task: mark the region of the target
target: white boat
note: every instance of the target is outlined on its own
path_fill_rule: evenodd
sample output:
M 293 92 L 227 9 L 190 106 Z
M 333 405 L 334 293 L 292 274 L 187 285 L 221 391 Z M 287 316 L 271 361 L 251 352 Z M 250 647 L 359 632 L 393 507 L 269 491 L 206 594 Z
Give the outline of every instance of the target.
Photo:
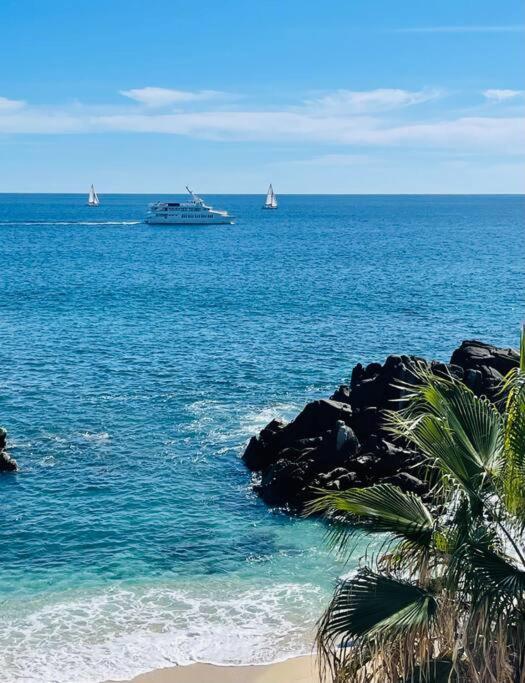
M 91 206 L 98 206 L 100 203 L 98 196 L 96 192 L 93 184 L 92 184 L 89 191 L 88 201 L 88 205 Z
M 202 199 L 186 187 L 187 190 L 191 196 L 191 200 L 184 202 L 156 202 L 149 205 L 149 209 L 144 222 L 148 224 L 164 225 L 211 224 L 229 224 L 233 223 L 233 218 L 228 212 L 214 209 L 210 206 L 206 205 Z
M 263 206 L 264 209 L 277 209 L 278 205 L 276 194 L 275 194 L 272 186 L 270 183 L 267 193 L 265 202 Z

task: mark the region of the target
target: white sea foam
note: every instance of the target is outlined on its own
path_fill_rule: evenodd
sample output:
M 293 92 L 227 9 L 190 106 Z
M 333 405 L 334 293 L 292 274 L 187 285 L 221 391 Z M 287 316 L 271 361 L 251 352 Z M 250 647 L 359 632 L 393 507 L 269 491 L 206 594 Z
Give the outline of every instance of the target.
M 246 585 L 205 581 L 201 587 L 184 585 L 132 588 L 120 587 L 85 595 L 63 594 L 52 601 L 37 603 L 36 599 L 15 608 L 11 602 L 5 610 L 0 637 L 0 669 L 4 681 L 22 681 L 29 683 L 90 683 L 113 679 L 126 679 L 146 671 L 168 666 L 205 662 L 226 665 L 269 663 L 311 651 L 312 630 L 324 597 L 319 588 L 313 585 L 283 584 L 249 589 Z
M 265 427 L 272 419 L 277 419 L 292 420 L 302 407 L 296 403 L 278 403 L 259 410 L 250 411 L 244 418 L 243 423 L 244 428 L 250 435 L 256 433 Z
M 109 441 L 110 437 L 109 433 L 105 432 L 85 432 L 80 436 L 84 439 L 88 441 L 98 442 L 102 442 Z
M 278 403 L 261 408 L 241 409 L 236 410 L 223 402 L 205 399 L 193 402 L 189 407 L 194 417 L 190 428 L 205 435 L 207 441 L 218 445 L 228 443 L 240 443 L 257 433 L 273 419 L 278 418 L 286 420 L 292 419 L 299 411 L 301 406 L 296 403 Z

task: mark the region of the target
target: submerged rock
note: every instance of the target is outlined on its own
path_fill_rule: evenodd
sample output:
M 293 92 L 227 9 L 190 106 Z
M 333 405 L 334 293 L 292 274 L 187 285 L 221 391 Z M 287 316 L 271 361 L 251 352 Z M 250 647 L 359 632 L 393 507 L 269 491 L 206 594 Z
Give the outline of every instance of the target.
M 416 371 L 422 366 L 437 375 L 452 377 L 462 381 L 478 395 L 497 401 L 503 376 L 519 363 L 519 354 L 511 349 L 501 349 L 476 340 L 463 342 L 453 353 L 450 362 L 428 361 L 417 356 L 389 355 L 383 363 L 357 364 L 352 371 L 350 383 L 341 385 L 330 398 L 310 402 L 290 424 L 274 419 L 258 435 L 251 438 L 243 456 L 246 466 L 261 476 L 253 488 L 268 504 L 299 511 L 313 496 L 316 489 L 340 490 L 386 482 L 396 484 L 404 490 L 424 495 L 429 491 L 421 474 L 422 456 L 402 443 L 392 443 L 392 436 L 385 428 L 385 411 L 401 409 L 407 390 L 406 385 L 417 381 Z

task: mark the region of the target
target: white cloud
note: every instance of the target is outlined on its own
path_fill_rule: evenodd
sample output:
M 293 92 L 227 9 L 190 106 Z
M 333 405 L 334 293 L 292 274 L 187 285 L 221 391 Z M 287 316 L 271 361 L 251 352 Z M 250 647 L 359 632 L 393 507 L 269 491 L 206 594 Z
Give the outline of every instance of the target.
M 160 107 L 177 104 L 200 101 L 205 101 L 225 95 L 219 91 L 211 90 L 187 91 L 155 87 L 145 87 L 136 89 L 124 90 L 119 91 L 121 95 L 125 96 L 149 107 Z
M 411 91 L 400 89 L 393 89 L 384 88 L 367 91 L 355 91 L 340 89 L 316 99 L 307 101 L 306 104 L 310 109 L 328 111 L 335 113 L 360 113 L 385 111 L 430 101 L 442 95 L 442 91 L 435 89 L 425 89 L 417 91 Z
M 488 89 L 483 92 L 484 97 L 490 100 L 500 102 L 519 97 L 523 97 L 525 95 L 525 91 L 521 90 L 501 89 Z
M 268 110 L 262 107 L 249 110 L 227 109 L 212 109 L 163 112 L 156 109 L 163 98 L 157 98 L 157 104 L 139 108 L 128 105 L 116 110 L 105 107 L 96 108 L 77 104 L 66 107 L 7 106 L 0 110 L 0 133 L 59 134 L 124 132 L 145 134 L 150 133 L 171 134 L 218 141 L 258 141 L 272 143 L 336 144 L 344 147 L 351 145 L 358 148 L 389 146 L 480 151 L 496 150 L 510 154 L 520 153 L 525 147 L 525 119 L 518 116 L 475 116 L 451 117 L 441 112 L 440 117 L 400 119 L 402 113 L 396 112 L 396 122 L 388 117 L 388 111 L 433 99 L 442 91 L 432 90 L 409 91 L 396 89 L 380 89 L 368 91 L 338 90 L 300 105 Z M 343 165 L 358 160 L 342 154 L 317 162 Z M 215 91 L 198 91 L 198 93 L 185 93 L 183 97 L 198 96 Z M 167 91 L 177 93 L 180 102 L 180 91 Z M 148 100 L 141 94 L 143 103 Z
M 310 158 L 284 162 L 285 165 L 310 166 L 324 166 L 329 167 L 338 166 L 358 166 L 367 163 L 371 160 L 370 156 L 363 154 L 341 154 L 335 153 L 333 154 L 326 154 Z
M 5 112 L 9 112 L 21 109 L 25 106 L 25 102 L 21 100 L 12 100 L 4 97 L 0 97 L 0 113 Z

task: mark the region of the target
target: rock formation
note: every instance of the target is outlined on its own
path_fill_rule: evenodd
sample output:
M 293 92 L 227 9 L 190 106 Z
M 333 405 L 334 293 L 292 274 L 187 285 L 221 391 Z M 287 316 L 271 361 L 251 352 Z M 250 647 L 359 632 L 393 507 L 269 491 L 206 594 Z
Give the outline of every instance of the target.
M 0 427 L 0 472 L 10 472 L 15 471 L 18 469 L 16 461 L 10 457 L 6 450 L 7 433 L 5 429 Z
M 293 421 L 287 424 L 279 420 L 273 420 L 256 437 L 252 437 L 243 456 L 246 466 L 257 474 L 254 489 L 268 504 L 299 511 L 316 488 L 344 490 L 353 487 L 385 482 L 396 484 L 405 490 L 425 495 L 427 487 L 418 476 L 421 456 L 401 443 L 392 443 L 392 437 L 384 428 L 383 419 L 385 410 L 400 409 L 404 390 L 399 388 L 400 383 L 413 381 L 415 368 L 421 364 L 437 374 L 449 375 L 461 380 L 479 396 L 484 395 L 494 401 L 499 400 L 498 391 L 505 374 L 519 363 L 519 354 L 511 349 L 502 349 L 477 341 L 465 341 L 453 352 L 450 363 L 424 360 L 415 356 L 389 355 L 384 364 L 372 363 L 366 366 L 359 364 L 354 367 L 349 385 L 342 385 L 330 398 L 309 403 Z

